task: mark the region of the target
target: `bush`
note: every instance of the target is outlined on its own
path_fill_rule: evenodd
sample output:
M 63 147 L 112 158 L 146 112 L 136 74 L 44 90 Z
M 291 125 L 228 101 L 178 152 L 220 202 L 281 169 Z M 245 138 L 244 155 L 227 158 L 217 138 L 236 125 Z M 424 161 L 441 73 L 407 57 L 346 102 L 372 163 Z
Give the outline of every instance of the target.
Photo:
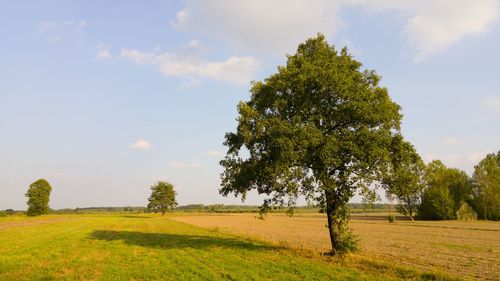
M 395 216 L 394 215 L 390 215 L 388 216 L 388 220 L 390 223 L 394 223 L 395 221 Z
M 7 215 L 5 211 L 0 211 L 0 217 L 6 217 Z

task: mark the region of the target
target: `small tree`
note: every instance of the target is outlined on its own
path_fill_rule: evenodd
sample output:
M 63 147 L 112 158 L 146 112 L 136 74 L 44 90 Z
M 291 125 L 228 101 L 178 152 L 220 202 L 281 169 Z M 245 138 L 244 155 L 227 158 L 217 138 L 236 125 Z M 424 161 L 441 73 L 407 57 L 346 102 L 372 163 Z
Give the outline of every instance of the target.
M 35 216 L 44 214 L 48 213 L 49 209 L 49 202 L 50 194 L 52 189 L 49 183 L 44 179 L 40 179 L 30 185 L 28 190 L 25 196 L 29 198 L 27 203 L 28 205 L 27 216 Z
M 298 197 L 302 195 L 311 203 L 318 205 L 326 214 L 332 249 L 332 254 L 342 253 L 356 248 L 355 238 L 347 224 L 349 219 L 348 201 L 359 188 L 366 189 L 380 179 L 380 173 L 388 158 L 388 151 L 392 138 L 399 133 L 400 119 L 399 106 L 390 99 L 387 89 L 378 85 L 380 78 L 374 71 L 362 70 L 361 63 L 353 59 L 345 47 L 339 52 L 327 43 L 322 34 L 299 45 L 296 55 L 288 55 L 287 64 L 262 82 L 253 82 L 251 101 L 238 103 L 239 114 L 237 132 L 226 134 L 225 144 L 229 150 L 221 164 L 225 169 L 222 175 L 220 193 L 225 196 L 232 193 L 245 199 L 250 190 L 256 189 L 258 193 L 268 195 L 260 209 L 263 213 L 273 206 L 288 206 L 292 211 Z
M 425 173 L 425 165 L 416 151 L 412 144 L 403 140 L 402 136 L 398 136 L 393 139 L 391 146 L 391 161 L 386 174 L 384 176 L 383 182 L 389 199 L 395 196 L 401 204 L 399 211 L 413 219 L 413 215 L 419 203 L 422 192 L 425 186 L 425 181 L 424 177 Z
M 483 219 L 500 220 L 500 150 L 496 155 L 493 153 L 488 155 L 483 159 L 480 162 L 475 168 L 473 176 L 474 204 L 479 215 Z
M 151 191 L 152 191 L 151 195 L 148 199 L 149 202 L 147 208 L 154 211 L 155 213 L 159 211 L 163 216 L 168 209 L 174 209 L 177 205 L 176 198 L 175 200 L 176 193 L 173 185 L 165 181 L 159 181 L 151 187 Z

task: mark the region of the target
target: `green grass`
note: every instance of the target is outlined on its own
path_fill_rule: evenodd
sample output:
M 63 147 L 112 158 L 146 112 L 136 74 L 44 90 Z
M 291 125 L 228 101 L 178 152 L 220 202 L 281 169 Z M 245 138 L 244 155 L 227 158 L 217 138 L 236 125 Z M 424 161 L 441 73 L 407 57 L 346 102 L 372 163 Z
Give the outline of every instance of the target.
M 394 271 L 381 270 L 371 267 L 365 269 L 355 268 L 342 263 L 330 261 L 326 258 L 308 257 L 289 250 L 261 242 L 248 240 L 196 227 L 155 215 L 53 215 L 36 218 L 0 218 L 0 280 L 385 280 L 402 278 L 415 279 L 415 274 L 406 273 L 398 276 Z

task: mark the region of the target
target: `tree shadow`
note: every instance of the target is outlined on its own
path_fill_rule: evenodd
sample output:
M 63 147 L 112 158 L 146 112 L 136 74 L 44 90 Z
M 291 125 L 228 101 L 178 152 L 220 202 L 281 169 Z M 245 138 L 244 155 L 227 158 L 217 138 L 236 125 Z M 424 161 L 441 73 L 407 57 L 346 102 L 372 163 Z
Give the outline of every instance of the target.
M 352 214 L 351 216 L 351 220 L 358 220 L 377 221 L 387 221 L 389 215 L 375 215 L 357 214 Z M 411 221 L 410 217 L 401 215 L 394 215 L 397 222 L 398 221 Z
M 113 241 L 120 240 L 129 245 L 136 245 L 144 247 L 169 249 L 184 248 L 192 248 L 196 249 L 207 248 L 229 248 L 243 250 L 274 250 L 281 249 L 281 247 L 271 245 L 259 244 L 259 243 L 235 238 L 211 236 L 191 235 L 163 233 L 152 233 L 128 231 L 95 230 L 90 234 L 90 238 L 93 239 L 108 241 Z

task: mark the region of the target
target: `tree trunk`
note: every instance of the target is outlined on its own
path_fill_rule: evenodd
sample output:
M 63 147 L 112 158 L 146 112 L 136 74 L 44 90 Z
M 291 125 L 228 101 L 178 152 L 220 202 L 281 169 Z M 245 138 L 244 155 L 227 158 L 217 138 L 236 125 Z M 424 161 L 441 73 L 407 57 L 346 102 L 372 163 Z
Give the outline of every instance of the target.
M 325 192 L 326 206 L 326 210 L 328 225 L 329 233 L 332 249 L 331 254 L 334 255 L 336 254 L 339 248 L 340 242 L 340 227 L 339 223 L 340 223 L 338 215 L 339 207 L 335 202 L 333 194 L 329 192 Z
M 332 249 L 332 254 L 335 254 L 338 248 L 338 246 L 340 242 L 340 233 L 339 228 L 338 221 L 336 218 L 336 216 L 332 210 L 328 210 L 327 213 L 327 217 L 328 223 L 329 233 Z

